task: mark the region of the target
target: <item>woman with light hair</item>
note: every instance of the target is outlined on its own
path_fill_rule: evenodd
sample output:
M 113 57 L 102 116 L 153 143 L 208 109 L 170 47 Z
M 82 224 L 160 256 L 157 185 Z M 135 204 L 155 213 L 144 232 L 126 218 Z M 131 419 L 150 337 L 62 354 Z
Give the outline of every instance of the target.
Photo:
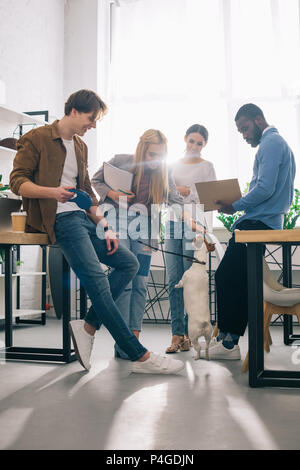
M 151 261 L 151 249 L 148 245 L 153 246 L 157 241 L 160 224 L 160 210 L 163 203 L 176 204 L 183 207 L 183 198 L 177 191 L 174 181 L 168 171 L 166 159 L 167 153 L 167 139 L 160 130 L 149 129 L 140 138 L 134 155 L 124 154 L 115 155 L 108 163 L 118 168 L 129 171 L 133 174 L 132 187 L 127 189 L 126 192 L 115 190 L 108 186 L 104 180 L 104 170 L 103 165 L 92 179 L 92 185 L 100 197 L 100 205 L 104 204 L 108 211 L 107 218 L 109 222 L 114 220 L 116 214 L 116 229 L 119 233 L 120 243 L 130 249 L 136 256 L 140 264 L 139 270 L 136 276 L 117 299 L 116 303 L 125 321 L 138 339 L 140 334 L 146 301 L 147 287 L 147 282 Z M 128 359 L 127 355 L 115 344 L 115 356 Z M 191 219 L 190 223 L 193 230 L 197 229 L 196 223 Z

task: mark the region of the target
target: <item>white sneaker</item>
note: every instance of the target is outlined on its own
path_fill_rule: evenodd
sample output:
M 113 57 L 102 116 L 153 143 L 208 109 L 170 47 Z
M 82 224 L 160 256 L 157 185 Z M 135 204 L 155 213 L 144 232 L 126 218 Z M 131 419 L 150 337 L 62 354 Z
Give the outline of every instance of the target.
M 162 356 L 154 352 L 150 352 L 150 356 L 147 360 L 143 362 L 135 361 L 132 366 L 132 372 L 135 373 L 161 374 L 175 374 L 180 371 L 184 369 L 184 362 L 168 357 Z
M 86 370 L 90 370 L 91 366 L 90 359 L 94 341 L 94 337 L 86 332 L 84 328 L 84 320 L 76 320 L 69 322 L 69 330 L 72 338 L 75 351 L 78 359 L 80 363 Z
M 241 358 L 240 349 L 238 345 L 235 345 L 232 349 L 228 349 L 223 346 L 222 341 L 217 341 L 217 339 L 213 338 L 209 346 L 209 359 L 216 360 L 240 360 Z M 201 358 L 204 358 L 204 355 L 205 351 L 201 350 Z

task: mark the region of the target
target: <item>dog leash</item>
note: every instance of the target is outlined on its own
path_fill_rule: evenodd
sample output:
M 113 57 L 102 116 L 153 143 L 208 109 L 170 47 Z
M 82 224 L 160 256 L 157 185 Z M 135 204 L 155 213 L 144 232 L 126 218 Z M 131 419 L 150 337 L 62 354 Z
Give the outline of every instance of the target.
M 184 258 L 188 259 L 189 261 L 193 263 L 197 263 L 202 265 L 206 265 L 206 262 L 203 262 L 198 260 L 194 257 L 189 257 L 189 256 L 177 253 L 164 250 L 157 247 L 154 247 L 151 245 L 141 241 L 142 240 L 137 240 L 137 241 L 145 246 L 149 247 L 154 250 L 156 251 L 160 251 L 163 253 L 170 254 Z M 199 222 L 197 223 L 200 225 L 206 230 L 206 226 Z M 105 211 L 104 213 L 104 217 L 107 217 L 108 213 L 108 211 Z M 204 240 L 205 238 L 205 234 L 203 234 Z
M 177 253 L 164 250 L 160 248 L 154 247 L 151 245 L 141 241 L 142 240 L 137 240 L 138 242 L 146 246 L 151 248 L 156 251 L 160 251 L 163 253 L 170 254 L 186 258 L 193 263 L 197 263 L 202 265 L 206 265 L 206 262 L 200 261 L 198 260 L 194 257 L 189 257 L 189 256 Z

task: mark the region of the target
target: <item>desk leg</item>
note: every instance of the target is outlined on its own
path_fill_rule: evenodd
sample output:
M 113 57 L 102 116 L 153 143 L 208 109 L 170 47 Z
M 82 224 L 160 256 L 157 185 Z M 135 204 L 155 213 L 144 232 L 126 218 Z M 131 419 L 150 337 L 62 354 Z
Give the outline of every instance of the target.
M 63 308 L 62 319 L 63 346 L 63 353 L 64 359 L 67 363 L 71 362 L 71 340 L 69 330 L 69 322 L 71 318 L 70 299 L 70 269 L 69 265 L 64 256 L 63 257 L 62 265 L 63 283 L 63 300 L 62 304 Z
M 263 324 L 263 270 L 262 266 L 263 248 L 262 244 L 249 243 L 247 246 L 248 286 L 248 312 L 249 352 L 249 385 L 252 387 L 257 387 L 262 385 L 260 382 L 259 378 L 264 369 L 264 347 Z
M 16 308 L 19 309 L 20 309 L 20 279 L 21 281 L 20 276 L 17 276 L 17 281 L 16 279 L 17 287 L 17 293 Z M 17 245 L 17 260 L 20 261 L 20 245 Z
M 6 348 L 11 347 L 13 343 L 12 324 L 12 310 L 13 306 L 12 301 L 12 246 L 8 245 L 5 245 L 5 342 Z
M 283 285 L 288 288 L 292 287 L 292 270 L 291 249 L 291 245 L 283 245 L 282 248 L 283 270 Z M 293 323 L 292 325 L 293 317 L 290 315 L 283 315 L 284 345 L 290 345 L 293 341 L 289 338 L 293 333 Z
M 84 319 L 87 313 L 87 295 L 85 289 L 81 283 L 80 281 L 80 319 Z
M 46 275 L 42 275 L 42 279 L 41 300 L 41 308 L 44 312 L 41 316 L 41 321 L 42 325 L 46 325 L 46 297 L 47 281 Z M 47 272 L 47 247 L 45 246 L 41 246 L 42 252 L 42 272 Z

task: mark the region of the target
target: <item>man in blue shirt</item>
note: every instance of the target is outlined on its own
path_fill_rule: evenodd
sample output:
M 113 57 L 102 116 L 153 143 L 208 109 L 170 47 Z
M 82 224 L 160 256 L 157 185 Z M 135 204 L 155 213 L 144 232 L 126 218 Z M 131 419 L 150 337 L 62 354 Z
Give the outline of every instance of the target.
M 244 211 L 243 215 L 234 223 L 233 229 L 246 230 L 260 230 L 283 229 L 284 214 L 288 211 L 293 199 L 295 171 L 295 161 L 293 153 L 286 142 L 279 134 L 276 128 L 268 125 L 261 109 L 253 104 L 246 104 L 240 108 L 235 118 L 237 128 L 247 143 L 254 147 L 260 146 L 254 160 L 253 175 L 247 194 L 231 204 L 225 201 L 218 201 L 221 205 L 219 212 L 231 214 L 237 211 Z M 237 360 L 241 358 L 238 343 L 239 337 L 244 334 L 248 320 L 247 267 L 247 260 L 246 245 L 235 242 L 233 234 L 223 258 L 216 272 L 215 277 L 217 297 L 218 319 L 219 334 L 217 339 L 211 342 L 210 353 L 210 359 Z

